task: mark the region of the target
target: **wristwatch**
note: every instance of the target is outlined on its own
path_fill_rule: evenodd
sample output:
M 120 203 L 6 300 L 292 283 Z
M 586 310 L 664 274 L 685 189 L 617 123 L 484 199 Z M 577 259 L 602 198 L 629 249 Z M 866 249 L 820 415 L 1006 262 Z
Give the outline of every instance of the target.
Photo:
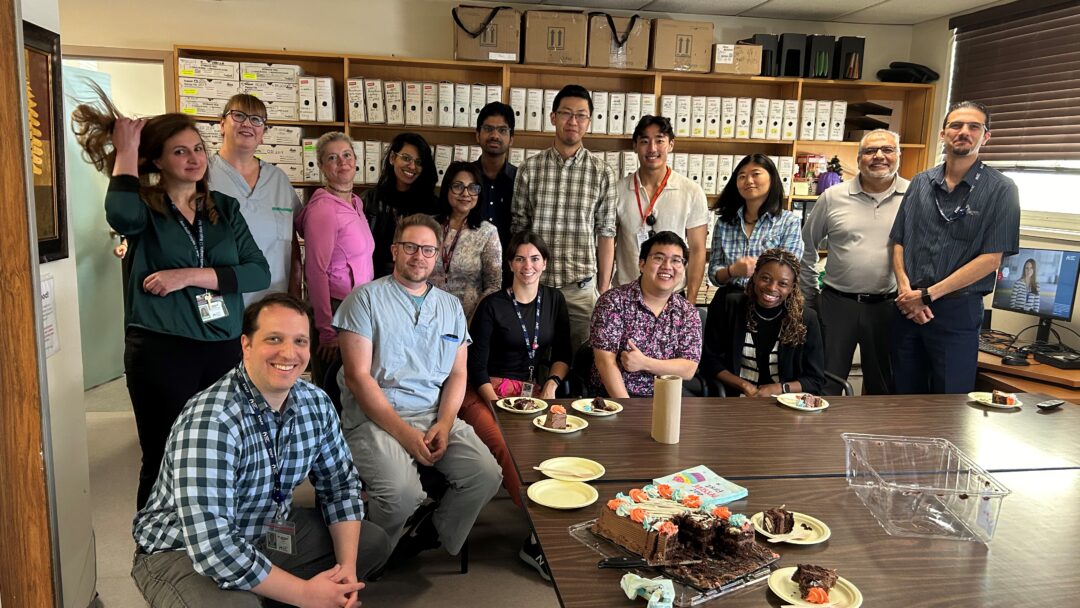
M 783 383 L 781 383 L 781 387 L 783 392 L 786 393 L 790 393 L 789 384 L 786 382 Z
M 545 380 L 545 384 L 548 381 L 555 381 L 555 382 L 557 386 L 561 385 L 563 379 L 557 375 L 553 374 L 552 374 Z
M 921 296 L 921 300 L 923 304 L 928 306 L 932 303 L 932 299 L 928 292 L 928 288 L 923 287 L 920 288 Z

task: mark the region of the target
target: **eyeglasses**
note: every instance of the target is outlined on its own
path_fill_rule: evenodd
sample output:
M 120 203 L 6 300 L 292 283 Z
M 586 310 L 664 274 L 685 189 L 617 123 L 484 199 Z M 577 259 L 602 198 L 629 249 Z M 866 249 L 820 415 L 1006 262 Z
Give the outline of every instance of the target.
M 428 245 L 424 246 L 410 242 L 397 242 L 396 245 L 402 248 L 402 249 L 406 255 L 413 255 L 420 251 L 425 258 L 434 258 L 438 251 L 437 247 Z
M 658 266 L 662 266 L 666 262 L 670 262 L 671 266 L 675 268 L 680 268 L 684 266 L 687 260 L 679 256 L 666 256 L 660 253 L 649 256 L 650 262 Z
M 890 146 L 884 146 L 882 147 L 873 147 L 863 148 L 861 152 L 862 155 L 868 157 L 874 157 L 879 152 L 885 156 L 894 156 L 897 152 L 897 148 Z
M 454 181 L 450 186 L 450 191 L 457 195 L 461 195 L 467 191 L 468 194 L 474 196 L 478 196 L 482 190 L 482 186 L 477 183 L 471 183 L 467 185 L 459 181 Z
M 422 167 L 422 163 L 420 159 L 412 156 L 406 153 L 398 152 L 394 152 L 395 156 L 401 160 L 404 165 L 413 164 L 417 167 Z
M 947 124 L 946 129 L 950 131 L 960 131 L 966 127 L 968 129 L 975 132 L 979 132 L 985 129 L 985 125 L 983 123 L 975 122 L 969 122 L 955 121 Z
M 480 127 L 480 131 L 484 134 L 489 135 L 493 133 L 497 133 L 501 136 L 508 136 L 510 133 L 510 128 L 507 126 L 494 126 L 485 124 Z
M 567 122 L 573 119 L 580 124 L 591 120 L 591 116 L 587 113 L 581 112 L 576 113 L 565 110 L 560 110 L 554 113 L 561 122 Z
M 246 120 L 254 127 L 259 128 L 266 125 L 266 118 L 257 115 L 253 115 L 237 110 L 229 110 L 225 114 L 238 124 L 243 124 Z

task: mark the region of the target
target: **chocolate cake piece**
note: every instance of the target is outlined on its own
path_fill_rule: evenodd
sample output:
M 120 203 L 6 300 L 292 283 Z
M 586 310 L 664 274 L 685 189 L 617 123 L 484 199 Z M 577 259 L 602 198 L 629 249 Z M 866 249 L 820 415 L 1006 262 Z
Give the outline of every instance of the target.
M 762 526 L 766 533 L 776 535 L 787 534 L 793 531 L 794 527 L 794 521 L 793 514 L 782 507 L 771 508 L 765 511 L 762 518 Z
M 809 594 L 811 589 L 815 587 L 821 588 L 827 592 L 834 586 L 838 579 L 838 575 L 836 570 L 808 564 L 799 564 L 791 579 L 799 585 L 800 595 L 805 600 Z
M 535 408 L 535 404 L 532 399 L 526 398 L 517 398 L 510 401 L 510 408 L 515 410 L 524 411 Z
M 558 430 L 566 429 L 567 423 L 567 417 L 565 409 L 566 408 L 556 405 L 550 408 L 544 422 L 545 427 Z
M 993 390 L 991 397 L 991 403 L 1001 405 L 1015 405 L 1016 400 L 1013 394 L 1004 392 L 999 390 Z
M 591 405 L 592 409 L 596 411 L 613 411 L 615 408 L 609 405 L 606 400 L 601 397 L 597 397 L 592 400 Z

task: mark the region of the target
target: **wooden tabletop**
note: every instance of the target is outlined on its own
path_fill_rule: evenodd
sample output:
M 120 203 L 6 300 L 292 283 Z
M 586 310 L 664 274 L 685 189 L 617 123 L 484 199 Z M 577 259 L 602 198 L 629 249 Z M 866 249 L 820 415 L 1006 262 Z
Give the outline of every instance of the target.
M 531 468 L 554 456 L 574 456 L 594 459 L 606 467 L 608 481 L 651 479 L 701 464 L 730 479 L 818 475 L 845 475 L 844 432 L 947 438 L 988 471 L 1033 470 L 1080 466 L 1080 407 L 1068 404 L 1047 413 L 1033 406 L 1046 396 L 1022 394 L 1023 408 L 1008 410 L 995 409 L 971 403 L 965 395 L 829 397 L 830 408 L 810 414 L 785 407 L 770 399 L 711 399 L 687 398 L 683 400 L 680 444 L 664 445 L 651 439 L 651 399 L 620 400 L 625 410 L 610 417 L 588 417 L 589 427 L 573 434 L 553 434 L 532 426 L 533 415 L 510 414 L 496 408 L 499 422 L 523 481 L 530 484 L 545 477 Z M 568 399 L 551 402 L 569 404 Z
M 1073 389 L 1080 388 L 1080 369 L 1060 369 L 1053 366 L 1037 362 L 1031 355 L 1027 356 L 1029 366 L 1011 366 L 1003 364 L 1000 356 L 979 351 L 978 358 L 978 368 L 982 371 L 1016 376 L 1031 381 L 1054 384 Z
M 973 542 L 896 537 L 887 534 L 842 478 L 756 479 L 743 483 L 750 491 L 748 498 L 730 504 L 733 511 L 749 514 L 779 505 L 817 517 L 831 527 L 832 537 L 824 543 L 810 546 L 768 544 L 782 556 L 776 568 L 808 563 L 834 568 L 863 592 L 863 607 L 1044 606 L 1072 606 L 1080 594 L 1080 579 L 1069 566 L 1080 544 L 1080 526 L 1074 525 L 1080 515 L 1080 469 L 1002 473 L 993 475 L 1013 492 L 1003 499 L 997 531 L 989 545 Z M 600 555 L 569 536 L 567 527 L 596 517 L 605 502 L 617 492 L 629 489 L 634 484 L 602 482 L 594 484 L 601 498 L 588 508 L 561 512 L 526 501 L 530 517 L 554 577 L 556 591 L 563 606 L 575 608 L 645 606 L 642 600 L 628 601 L 618 586 L 623 571 L 595 568 Z M 707 604 L 725 608 L 779 606 L 784 603 L 763 584 Z M 643 576 L 660 576 L 646 570 Z

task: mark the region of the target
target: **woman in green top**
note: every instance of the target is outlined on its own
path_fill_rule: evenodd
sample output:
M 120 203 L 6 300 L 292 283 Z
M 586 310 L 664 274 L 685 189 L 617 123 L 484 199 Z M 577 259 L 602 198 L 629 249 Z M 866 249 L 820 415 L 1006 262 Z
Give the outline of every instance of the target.
M 267 262 L 252 238 L 235 199 L 207 189 L 207 158 L 203 143 L 191 118 L 181 114 L 167 114 L 148 119 L 125 119 L 101 93 L 102 108 L 84 103 L 72 114 L 77 138 L 91 164 L 112 177 L 105 202 L 108 224 L 128 238 L 132 263 L 125 307 L 125 372 L 143 454 L 136 507 L 143 507 L 156 479 L 170 427 L 188 399 L 221 377 L 242 358 L 239 340 L 243 307 L 241 294 L 266 288 L 270 280 Z

